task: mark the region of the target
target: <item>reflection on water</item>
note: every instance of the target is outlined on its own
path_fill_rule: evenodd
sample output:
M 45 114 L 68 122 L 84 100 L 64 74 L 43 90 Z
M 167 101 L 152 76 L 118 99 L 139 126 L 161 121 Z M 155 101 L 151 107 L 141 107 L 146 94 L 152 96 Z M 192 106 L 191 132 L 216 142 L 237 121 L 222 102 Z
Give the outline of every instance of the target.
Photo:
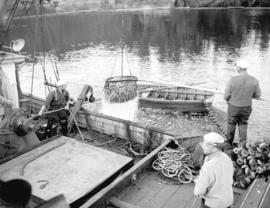
M 36 51 L 41 55 L 57 61 L 61 74 L 74 83 L 81 83 L 86 82 L 97 87 L 103 86 L 104 80 L 112 74 L 119 75 L 120 71 L 119 61 L 120 57 L 119 41 L 122 36 L 128 51 L 124 61 L 126 73 L 130 71 L 141 79 L 174 81 L 180 83 L 205 83 L 204 85 L 211 88 L 223 89 L 230 76 L 234 61 L 240 57 L 249 59 L 250 73 L 256 76 L 261 82 L 264 95 L 269 96 L 270 75 L 269 71 L 270 61 L 269 39 L 270 35 L 270 10 L 251 10 L 205 9 L 179 10 L 175 9 L 167 10 L 163 9 L 153 10 L 148 9 L 136 11 L 120 11 L 116 12 L 110 11 L 104 11 L 72 15 L 50 16 L 41 20 L 43 27 L 39 28 L 38 43 Z M 30 54 L 33 49 L 33 34 L 35 20 L 17 19 L 14 24 L 9 40 L 21 37 L 26 40 L 26 53 Z M 49 72 L 51 67 L 48 63 L 45 69 Z M 42 79 L 42 73 L 37 73 L 36 77 Z M 30 76 L 26 72 L 24 76 Z
M 69 89 L 75 97 L 84 82 L 93 85 L 96 97 L 101 96 L 102 89 L 106 78 L 120 74 L 120 54 L 121 50 L 119 42 L 123 37 L 127 51 L 124 58 L 124 73 L 129 75 L 129 72 L 143 80 L 172 82 L 182 84 L 194 84 L 202 87 L 223 90 L 231 75 L 234 61 L 241 57 L 249 60 L 249 73 L 257 77 L 260 82 L 264 97 L 270 97 L 270 49 L 269 45 L 270 33 L 270 10 L 242 9 L 147 9 L 134 11 L 105 11 L 57 16 L 51 16 L 38 20 L 44 26 L 39 28 L 37 39 L 38 44 L 35 49 L 40 59 L 46 58 L 46 74 L 53 80 L 53 71 L 49 61 L 54 58 L 59 68 L 60 76 L 69 81 Z M 8 39 L 24 38 L 26 42 L 25 53 L 29 55 L 33 52 L 34 19 L 16 19 Z M 41 65 L 37 63 L 35 73 L 34 94 L 40 95 L 44 94 L 42 87 L 43 74 Z M 32 65 L 25 65 L 21 72 L 23 91 L 29 91 Z M 254 108 L 260 109 L 259 114 L 265 114 L 269 110 L 260 107 L 264 105 L 255 103 Z M 216 101 L 217 106 L 225 109 L 226 105 L 221 96 Z

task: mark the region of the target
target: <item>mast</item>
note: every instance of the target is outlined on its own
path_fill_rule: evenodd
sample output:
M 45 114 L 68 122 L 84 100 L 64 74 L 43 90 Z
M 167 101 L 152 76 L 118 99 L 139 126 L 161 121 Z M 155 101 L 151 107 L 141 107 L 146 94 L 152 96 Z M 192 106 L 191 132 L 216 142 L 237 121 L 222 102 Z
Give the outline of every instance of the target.
M 1 0 L 0 3 L 0 26 L 2 26 L 3 22 L 4 15 L 4 11 L 6 6 L 7 0 Z
M 0 41 L 0 50 L 1 48 L 3 39 L 2 41 L 2 35 L 4 32 L 4 24 L 5 26 L 4 21 L 5 23 L 4 18 L 5 11 L 4 13 L 6 6 L 7 0 L 1 0 L 0 3 L 0 35 L 1 33 L 0 38 L 1 38 Z

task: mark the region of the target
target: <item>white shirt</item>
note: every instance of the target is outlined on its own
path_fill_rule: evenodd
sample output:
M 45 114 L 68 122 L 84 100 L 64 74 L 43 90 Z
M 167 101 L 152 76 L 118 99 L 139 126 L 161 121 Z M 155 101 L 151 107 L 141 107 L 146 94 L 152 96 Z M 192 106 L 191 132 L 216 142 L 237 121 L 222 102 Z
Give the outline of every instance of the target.
M 201 169 L 198 177 L 195 182 L 194 194 L 200 196 L 205 199 L 205 205 L 206 205 L 212 208 L 225 208 L 230 206 L 233 202 L 233 187 L 232 189 L 233 181 L 233 164 L 229 156 L 222 152 L 218 151 L 206 157 L 203 165 Z

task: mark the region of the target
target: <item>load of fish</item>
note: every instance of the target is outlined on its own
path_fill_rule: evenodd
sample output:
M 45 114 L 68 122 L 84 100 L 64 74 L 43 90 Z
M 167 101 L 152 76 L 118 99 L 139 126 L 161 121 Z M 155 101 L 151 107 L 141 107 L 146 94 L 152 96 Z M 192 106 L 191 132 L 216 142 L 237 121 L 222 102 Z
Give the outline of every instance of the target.
M 127 75 L 126 77 L 116 77 L 107 79 L 105 83 L 104 90 L 104 97 L 107 102 L 112 103 L 123 103 L 129 101 L 133 99 L 137 96 L 137 86 L 135 77 L 134 80 L 130 79 L 131 80 L 127 79 Z
M 252 182 L 256 177 L 268 177 L 270 170 L 270 145 L 263 141 L 257 142 L 245 142 L 242 147 L 234 148 L 233 151 L 232 157 L 234 164 L 235 169 L 234 176 L 234 186 L 238 188 L 246 189 Z

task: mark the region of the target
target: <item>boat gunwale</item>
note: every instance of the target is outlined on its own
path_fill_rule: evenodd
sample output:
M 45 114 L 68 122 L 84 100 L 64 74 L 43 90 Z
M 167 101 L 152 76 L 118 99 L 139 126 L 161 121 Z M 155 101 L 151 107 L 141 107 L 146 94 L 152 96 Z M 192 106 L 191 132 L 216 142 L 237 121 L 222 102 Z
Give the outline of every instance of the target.
M 168 145 L 174 141 L 171 139 L 167 139 L 160 145 L 156 148 L 149 154 L 143 158 L 137 163 L 128 170 L 125 172 L 106 187 L 99 192 L 93 196 L 81 206 L 79 207 L 81 208 L 85 208 L 94 207 L 102 200 L 107 200 L 104 198 L 110 198 L 116 191 L 117 193 L 117 189 L 121 189 L 122 184 L 128 184 L 131 179 L 130 176 L 137 173 L 141 172 L 143 168 L 147 167 L 158 153 L 161 150 Z
M 177 103 L 181 104 L 184 103 L 182 104 L 195 103 L 204 103 L 204 100 L 179 100 L 181 99 L 170 100 L 162 98 L 152 98 L 148 97 L 150 98 L 140 98 L 139 97 L 140 101 L 149 102 L 162 103 L 166 104 L 164 103 L 173 104 L 177 104 Z

